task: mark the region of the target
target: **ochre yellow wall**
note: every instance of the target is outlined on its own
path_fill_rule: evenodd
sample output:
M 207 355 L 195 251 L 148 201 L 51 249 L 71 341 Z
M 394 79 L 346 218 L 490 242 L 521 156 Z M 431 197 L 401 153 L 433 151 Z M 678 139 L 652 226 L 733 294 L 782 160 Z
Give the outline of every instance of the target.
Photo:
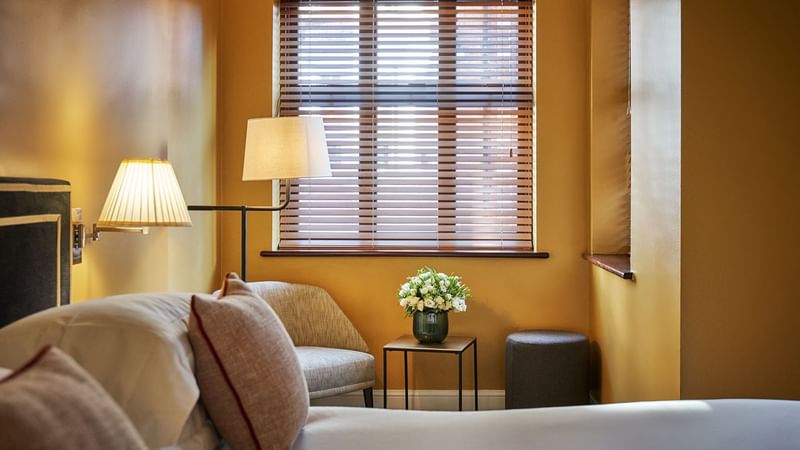
M 216 99 L 216 34 L 219 9 L 216 0 L 75 0 L 54 2 L 45 0 L 4 0 L 0 6 L 0 175 L 61 178 L 72 182 L 72 206 L 82 208 L 84 221 L 88 226 L 96 220 L 120 161 L 126 157 L 168 157 L 172 162 L 188 203 L 213 203 L 215 199 Z M 193 216 L 194 228 L 153 229 L 150 236 L 108 233 L 85 249 L 83 264 L 72 266 L 72 300 L 77 301 L 116 293 L 161 290 L 205 290 L 210 287 L 216 259 L 214 218 Z
M 279 280 L 320 285 L 329 291 L 365 337 L 376 360 L 380 386 L 381 347 L 386 342 L 411 330 L 410 320 L 404 320 L 395 296 L 399 285 L 420 266 L 431 265 L 438 270 L 461 274 L 475 295 L 466 314 L 451 314 L 451 334 L 477 335 L 479 339 L 480 388 L 497 389 L 504 387 L 504 336 L 515 330 L 540 327 L 568 329 L 588 333 L 588 304 L 589 268 L 580 256 L 587 249 L 588 169 L 587 159 L 588 137 L 588 3 L 584 0 L 542 0 L 537 2 L 538 190 L 538 247 L 553 254 L 549 260 L 520 259 L 373 257 L 258 257 L 258 250 L 270 248 L 270 220 L 253 214 L 250 221 L 250 280 Z M 222 7 L 220 64 L 220 103 L 222 143 L 219 158 L 221 199 L 229 204 L 264 203 L 270 198 L 267 182 L 244 183 L 240 181 L 246 118 L 270 115 L 272 93 L 272 6 L 267 2 L 252 0 L 226 1 Z M 414 356 L 411 387 L 452 389 L 456 386 L 455 358 Z M 224 220 L 220 251 L 223 271 L 239 269 L 239 249 L 238 217 Z M 390 388 L 402 387 L 402 357 L 391 362 Z M 465 381 L 470 386 L 470 370 L 466 370 Z
M 636 281 L 623 280 L 597 267 L 591 269 L 591 330 L 600 353 L 601 400 L 607 402 L 678 398 L 680 389 L 680 243 L 681 143 L 680 0 L 631 0 L 632 109 L 631 122 L 631 262 Z M 593 21 L 609 21 L 599 28 L 619 26 L 613 8 L 625 6 L 621 2 L 603 0 L 593 3 Z
M 800 146 L 798 140 L 800 93 L 800 3 L 793 1 L 696 0 L 683 2 L 683 159 L 681 317 L 681 396 L 686 398 L 733 397 L 775 397 L 800 399 L 800 290 L 798 286 L 800 239 Z
M 241 182 L 247 119 L 255 117 L 270 117 L 272 113 L 272 58 L 273 6 L 271 1 L 255 0 L 228 0 L 221 3 L 220 19 L 219 78 L 219 122 L 220 146 L 217 156 L 219 176 L 218 198 L 221 205 L 265 205 L 270 203 L 271 191 L 269 182 Z M 220 213 L 220 270 L 217 275 L 240 270 L 240 216 L 238 212 Z M 268 213 L 250 213 L 249 218 L 249 242 L 248 255 L 251 271 L 259 256 L 260 249 L 270 247 L 267 240 L 270 218 Z

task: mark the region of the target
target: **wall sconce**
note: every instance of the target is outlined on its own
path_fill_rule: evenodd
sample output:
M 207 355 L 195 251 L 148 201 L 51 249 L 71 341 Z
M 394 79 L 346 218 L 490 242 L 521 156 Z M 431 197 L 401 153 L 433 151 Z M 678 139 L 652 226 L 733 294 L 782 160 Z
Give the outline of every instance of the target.
M 183 196 L 171 165 L 168 161 L 152 159 L 127 159 L 121 163 L 106 199 L 97 223 L 93 225 L 90 237 L 95 241 L 99 239 L 100 232 L 128 232 L 148 234 L 150 226 L 191 226 L 191 221 Z

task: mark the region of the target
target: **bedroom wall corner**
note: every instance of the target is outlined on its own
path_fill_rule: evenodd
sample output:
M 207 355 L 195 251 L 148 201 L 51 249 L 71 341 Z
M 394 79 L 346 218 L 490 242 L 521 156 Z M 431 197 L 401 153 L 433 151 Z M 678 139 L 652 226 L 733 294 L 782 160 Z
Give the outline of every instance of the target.
M 38 0 L 7 0 L 0 8 L 0 175 L 60 178 L 72 183 L 72 206 L 83 208 L 83 222 L 90 226 L 97 218 L 120 160 L 127 157 L 170 158 L 188 203 L 212 203 L 216 201 L 216 53 L 218 0 L 128 0 L 112 2 L 101 0 L 75 0 L 63 3 Z M 211 287 L 216 258 L 216 227 L 213 217 L 193 217 L 194 227 L 183 229 L 156 229 L 148 236 L 107 233 L 86 248 L 83 264 L 72 266 L 72 297 L 74 302 L 124 292 L 179 290 L 207 290 Z
M 272 203 L 272 183 L 268 181 L 241 182 L 247 120 L 256 117 L 271 117 L 273 110 L 273 56 L 274 12 L 275 2 L 259 0 L 228 0 L 220 3 L 219 99 L 219 123 L 220 143 L 218 157 L 219 183 L 219 204 L 242 205 L 267 205 Z M 219 213 L 220 235 L 220 274 L 231 271 L 240 272 L 240 216 L 238 212 Z M 271 213 L 255 213 L 248 214 L 248 269 L 252 270 L 258 259 L 260 246 L 268 246 L 262 230 L 269 230 L 272 222 Z
M 598 267 L 592 267 L 590 293 L 592 339 L 599 358 L 600 401 L 607 402 L 671 399 L 680 397 L 680 169 L 681 154 L 680 131 L 680 41 L 680 0 L 631 0 L 631 14 L 632 101 L 631 124 L 631 262 L 636 281 L 624 280 Z M 620 23 L 618 9 L 626 7 L 627 0 L 601 0 L 592 2 L 593 40 L 609 36 L 625 36 L 626 32 L 595 34 L 613 27 L 627 27 L 627 23 Z M 627 46 L 627 42 L 619 42 L 618 46 Z

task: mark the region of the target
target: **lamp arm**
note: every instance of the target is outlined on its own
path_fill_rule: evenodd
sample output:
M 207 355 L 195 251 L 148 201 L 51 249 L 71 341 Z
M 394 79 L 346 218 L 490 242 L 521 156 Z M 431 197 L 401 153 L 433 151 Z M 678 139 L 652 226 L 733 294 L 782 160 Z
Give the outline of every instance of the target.
M 246 211 L 253 211 L 272 212 L 281 210 L 285 209 L 288 205 L 291 199 L 291 191 L 290 182 L 286 179 L 286 184 L 285 197 L 284 201 L 280 204 L 276 206 L 245 206 Z
M 287 179 L 285 195 L 285 200 L 280 204 L 276 206 L 259 206 L 237 205 L 188 205 L 187 208 L 191 211 L 243 211 L 248 212 L 252 211 L 263 212 L 272 212 L 285 209 L 288 205 L 291 199 L 290 188 L 290 184 Z
M 247 268 L 247 258 L 246 254 L 247 242 L 247 213 L 252 211 L 261 212 L 272 212 L 282 210 L 286 208 L 290 201 L 290 183 L 286 179 L 286 189 L 284 202 L 276 206 L 258 206 L 236 205 L 187 205 L 189 211 L 239 211 L 241 215 L 241 262 L 240 273 L 242 280 L 246 280 Z
M 100 239 L 101 232 L 113 232 L 136 233 L 145 235 L 149 234 L 149 227 L 137 227 L 115 226 L 100 226 L 93 223 L 92 230 L 89 234 L 89 236 L 92 241 L 96 241 Z

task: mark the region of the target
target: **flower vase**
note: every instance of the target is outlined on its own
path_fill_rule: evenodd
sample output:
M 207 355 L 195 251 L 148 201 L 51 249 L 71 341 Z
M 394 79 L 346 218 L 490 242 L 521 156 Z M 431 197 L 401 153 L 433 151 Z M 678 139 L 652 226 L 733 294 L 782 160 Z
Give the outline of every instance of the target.
M 446 311 L 415 311 L 413 317 L 413 336 L 422 344 L 432 344 L 441 343 L 447 337 L 448 331 L 448 315 Z

